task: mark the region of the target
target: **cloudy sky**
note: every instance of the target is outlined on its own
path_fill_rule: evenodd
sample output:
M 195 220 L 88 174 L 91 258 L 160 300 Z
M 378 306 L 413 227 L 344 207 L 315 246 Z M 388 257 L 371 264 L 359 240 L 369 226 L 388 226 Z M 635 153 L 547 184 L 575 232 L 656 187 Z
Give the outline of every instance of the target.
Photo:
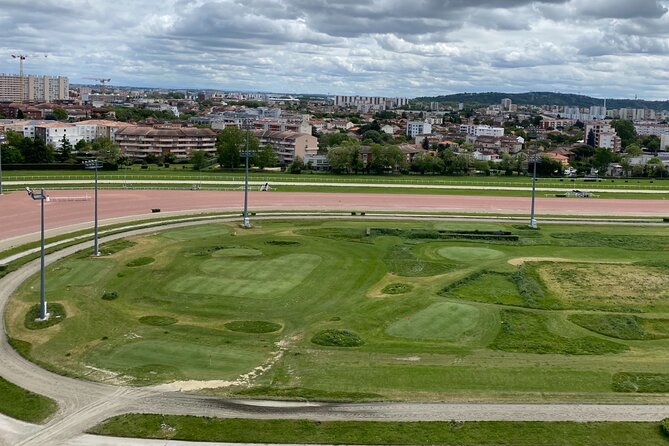
M 11 54 L 33 55 L 25 63 L 25 73 L 67 75 L 72 83 L 92 82 L 86 78 L 109 77 L 112 85 L 122 85 L 289 92 L 384 95 L 408 97 L 466 92 L 495 91 L 511 92 L 554 91 L 620 98 L 669 99 L 669 0 L 254 0 L 0 0 L 0 73 L 18 73 L 18 63 Z

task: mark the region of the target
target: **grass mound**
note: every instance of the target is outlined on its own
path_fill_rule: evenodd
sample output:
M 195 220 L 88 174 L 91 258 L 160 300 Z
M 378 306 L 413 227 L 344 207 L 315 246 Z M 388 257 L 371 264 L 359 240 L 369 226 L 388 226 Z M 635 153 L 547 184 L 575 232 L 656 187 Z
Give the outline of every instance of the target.
M 669 374 L 653 373 L 635 373 L 621 372 L 614 375 L 612 381 L 612 387 L 614 391 L 628 393 L 669 393 Z
M 598 355 L 612 353 L 618 353 L 628 350 L 628 346 L 594 337 L 568 338 L 553 334 L 547 329 L 547 318 L 542 315 L 511 310 L 501 311 L 501 328 L 497 336 L 489 346 L 490 348 L 502 351 L 547 354 L 586 355 Z
M 271 333 L 279 330 L 283 327 L 279 324 L 267 321 L 245 320 L 247 321 L 234 321 L 226 323 L 225 327 L 231 331 L 247 333 Z
M 139 318 L 139 322 L 146 325 L 157 326 L 165 326 L 172 325 L 178 322 L 177 319 L 167 316 L 161 316 L 152 315 L 148 316 L 144 316 Z
M 135 259 L 127 263 L 126 262 L 126 266 L 131 267 L 138 267 L 147 265 L 153 263 L 156 259 L 152 257 L 141 257 L 136 259 Z
M 266 244 L 278 246 L 293 246 L 298 245 L 301 243 L 297 241 L 287 240 L 270 240 L 265 242 Z
M 347 347 L 356 347 L 364 344 L 364 342 L 358 334 L 348 329 L 327 329 L 318 333 L 312 337 L 311 342 L 315 344 L 324 346 Z
M 120 239 L 101 244 L 99 247 L 99 251 L 101 255 L 111 255 L 128 248 L 134 247 L 138 243 L 128 240 Z M 87 252 L 86 257 L 90 256 Z
M 0 413 L 22 421 L 33 423 L 40 423 L 50 416 L 56 411 L 58 407 L 55 401 L 17 386 L 7 381 L 0 377 L 0 395 L 3 395 L 0 399 Z
M 413 253 L 410 245 L 395 245 L 389 251 L 383 260 L 390 272 L 401 276 L 410 277 L 427 277 L 442 274 L 453 269 L 453 266 L 446 263 L 427 261 L 417 258 Z
M 578 325 L 589 330 L 608 336 L 620 339 L 631 340 L 643 340 L 660 339 L 669 337 L 669 319 L 648 319 L 633 315 L 585 314 L 574 314 L 569 316 L 569 320 Z
M 382 288 L 382 293 L 395 295 L 396 294 L 403 294 L 409 292 L 413 289 L 412 285 L 404 283 L 392 283 Z
M 26 314 L 24 323 L 25 327 L 31 330 L 38 330 L 53 326 L 61 322 L 65 319 L 66 315 L 65 309 L 63 305 L 58 303 L 51 303 L 47 305 L 47 310 L 50 315 L 46 321 L 39 321 L 35 320 L 39 317 L 40 308 L 39 304 L 32 306 Z

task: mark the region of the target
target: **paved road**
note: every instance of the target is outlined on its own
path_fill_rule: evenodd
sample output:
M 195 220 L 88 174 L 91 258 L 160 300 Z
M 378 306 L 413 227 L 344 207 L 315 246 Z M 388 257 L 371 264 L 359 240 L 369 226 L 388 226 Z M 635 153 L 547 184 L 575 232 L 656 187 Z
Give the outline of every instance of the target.
M 3 335 L 0 344 L 0 375 L 20 386 L 55 399 L 59 404 L 59 411 L 48 424 L 37 429 L 31 425 L 11 421 L 4 417 L 0 419 L 0 444 L 37 445 L 56 445 L 85 444 L 89 438 L 81 435 L 85 430 L 110 416 L 130 412 L 143 412 L 231 417 L 268 418 L 303 418 L 327 420 L 400 420 L 404 421 L 425 420 L 500 420 L 577 421 L 656 421 L 669 416 L 669 406 L 661 405 L 514 404 L 436 404 L 386 403 L 343 404 L 289 404 L 266 401 L 242 401 L 160 391 L 154 388 L 127 388 L 77 380 L 53 374 L 20 357 L 8 344 Z M 0 314 L 4 312 L 6 302 L 17 287 L 40 268 L 35 260 L 0 280 Z M 78 250 L 82 246 L 74 246 L 47 256 L 47 263 L 51 263 Z M 146 228 L 128 233 L 107 237 L 106 240 L 152 231 L 156 229 Z M 0 328 L 4 333 L 4 318 L 0 318 Z M 132 444 L 156 444 L 148 442 L 135 442 Z

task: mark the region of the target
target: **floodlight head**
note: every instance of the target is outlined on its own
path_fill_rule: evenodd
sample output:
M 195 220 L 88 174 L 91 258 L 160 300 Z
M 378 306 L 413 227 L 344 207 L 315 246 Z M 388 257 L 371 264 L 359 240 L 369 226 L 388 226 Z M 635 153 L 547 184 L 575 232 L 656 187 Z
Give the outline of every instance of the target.
M 25 188 L 28 194 L 28 195 L 32 197 L 33 196 L 33 192 L 31 188 L 29 187 L 27 187 Z

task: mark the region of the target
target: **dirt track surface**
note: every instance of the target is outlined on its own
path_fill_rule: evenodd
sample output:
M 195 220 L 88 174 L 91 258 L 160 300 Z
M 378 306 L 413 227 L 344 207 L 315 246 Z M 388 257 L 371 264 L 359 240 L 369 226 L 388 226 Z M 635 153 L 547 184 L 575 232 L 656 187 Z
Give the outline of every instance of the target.
M 248 402 L 178 393 L 163 392 L 149 388 L 129 388 L 82 381 L 53 374 L 20 357 L 8 344 L 6 337 L 0 339 L 0 375 L 20 386 L 55 399 L 59 404 L 59 411 L 51 421 L 40 428 L 0 417 L 0 445 L 55 445 L 86 444 L 92 438 L 80 436 L 86 429 L 111 416 L 129 412 L 141 412 L 231 417 L 266 418 L 304 418 L 328 420 L 395 420 L 399 421 L 444 420 L 629 421 L 656 421 L 669 416 L 669 405 L 517 404 L 446 404 L 390 403 L 285 405 L 274 402 Z M 527 213 L 528 200 L 513 198 L 410 195 L 275 193 L 251 193 L 251 210 L 322 209 L 473 212 L 504 213 Z M 153 208 L 169 211 L 214 209 L 228 211 L 241 209 L 241 194 L 236 192 L 174 191 L 102 191 L 100 198 L 100 218 L 108 219 L 129 215 L 143 216 Z M 579 215 L 667 215 L 667 203 L 660 200 L 593 200 L 541 199 L 537 208 L 540 213 Z M 0 240 L 39 230 L 39 204 L 23 194 L 15 193 L 0 197 Z M 66 201 L 54 200 L 46 205 L 48 229 L 91 221 L 92 201 Z M 40 269 L 37 260 L 0 280 L 0 314 L 15 288 Z M 76 245 L 47 256 L 47 264 L 70 254 L 80 248 Z M 90 192 L 59 191 L 50 197 L 80 196 Z M 155 444 L 134 439 L 133 444 Z M 4 320 L 0 317 L 0 328 L 4 333 Z M 156 231 L 150 228 L 133 233 Z M 106 238 L 125 237 L 131 233 Z

